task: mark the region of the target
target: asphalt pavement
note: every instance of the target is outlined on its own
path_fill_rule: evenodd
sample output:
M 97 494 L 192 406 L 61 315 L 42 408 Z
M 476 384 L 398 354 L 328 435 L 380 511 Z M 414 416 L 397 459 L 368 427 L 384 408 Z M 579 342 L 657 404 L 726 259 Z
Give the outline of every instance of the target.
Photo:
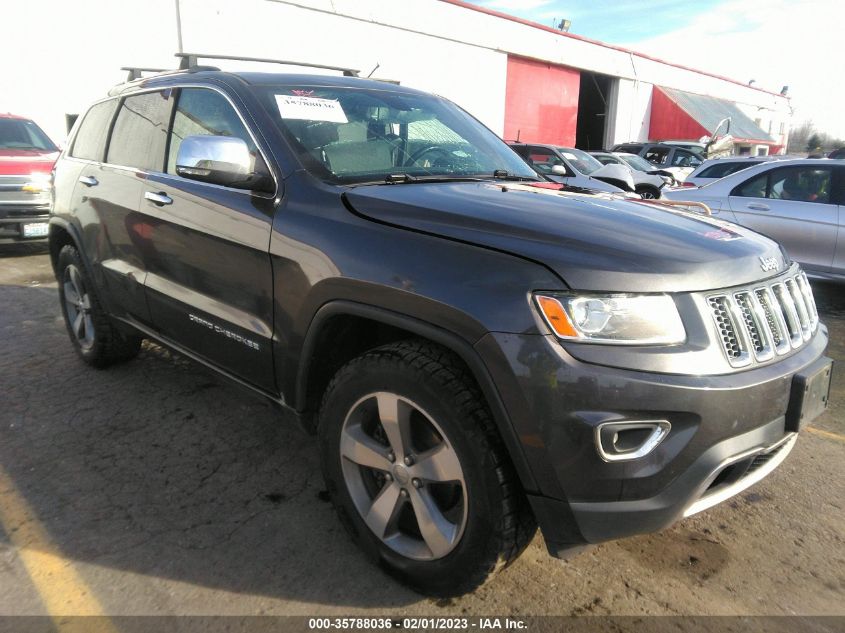
M 539 536 L 517 562 L 475 593 L 451 600 L 431 601 L 404 588 L 367 562 L 345 534 L 323 492 L 315 439 L 281 422 L 277 413 L 267 404 L 156 345 L 146 343 L 139 359 L 107 370 L 88 369 L 74 354 L 60 315 L 56 286 L 45 249 L 31 245 L 0 248 L 0 616 L 97 614 L 104 615 L 465 615 L 845 615 L 845 364 L 834 373 L 831 409 L 803 432 L 792 454 L 774 474 L 730 501 L 661 532 L 597 546 L 566 563 L 548 557 Z M 830 357 L 845 362 L 845 293 L 840 285 L 813 283 L 823 322 L 831 329 Z

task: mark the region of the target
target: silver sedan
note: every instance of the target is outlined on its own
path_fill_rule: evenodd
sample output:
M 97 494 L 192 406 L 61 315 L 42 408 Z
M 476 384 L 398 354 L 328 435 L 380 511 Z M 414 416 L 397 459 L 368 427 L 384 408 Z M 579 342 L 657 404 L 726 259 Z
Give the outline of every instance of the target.
M 769 236 L 782 244 L 792 258 L 801 263 L 807 272 L 817 277 L 845 280 L 845 165 L 845 160 L 820 159 L 816 160 L 801 159 L 776 161 L 756 165 L 700 187 L 669 191 L 663 190 L 667 199 L 703 202 L 709 206 L 716 217 L 735 222 Z

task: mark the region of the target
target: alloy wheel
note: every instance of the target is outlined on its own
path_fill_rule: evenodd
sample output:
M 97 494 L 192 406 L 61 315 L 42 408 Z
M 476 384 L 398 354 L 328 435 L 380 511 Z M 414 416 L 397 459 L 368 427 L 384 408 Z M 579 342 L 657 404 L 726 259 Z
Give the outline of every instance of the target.
M 91 311 L 91 298 L 85 287 L 82 277 L 78 268 L 71 264 L 66 267 L 63 276 L 63 290 L 65 306 L 68 323 L 78 343 L 83 350 L 88 350 L 93 346 L 95 333 Z
M 376 392 L 362 398 L 352 406 L 343 424 L 340 441 L 340 455 L 344 480 L 353 502 L 367 526 L 385 545 L 402 555 L 415 560 L 436 560 L 444 557 L 456 547 L 463 533 L 467 519 L 467 490 L 463 472 L 457 453 L 442 429 L 431 416 L 410 400 L 389 392 Z

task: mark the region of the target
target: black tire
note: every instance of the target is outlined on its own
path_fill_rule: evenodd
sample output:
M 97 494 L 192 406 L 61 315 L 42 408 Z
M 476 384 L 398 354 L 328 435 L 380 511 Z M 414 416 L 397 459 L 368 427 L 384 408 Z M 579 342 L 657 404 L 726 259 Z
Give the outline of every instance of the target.
M 640 187 L 636 188 L 636 193 L 640 195 L 644 199 L 659 199 L 661 195 L 659 190 L 653 187 L 645 186 Z
M 424 595 L 443 596 L 459 595 L 473 590 L 520 555 L 536 533 L 536 524 L 505 448 L 481 394 L 456 357 L 446 350 L 422 341 L 408 340 L 377 348 L 351 361 L 335 375 L 325 393 L 319 413 L 318 428 L 324 477 L 332 501 L 342 521 L 354 539 L 369 557 L 397 579 Z M 341 456 L 341 439 L 349 416 L 374 392 L 393 394 L 418 406 L 433 420 L 459 462 L 463 478 L 463 530 L 446 555 L 428 560 L 416 560 L 397 551 L 369 528 L 355 504 L 343 466 L 365 469 Z M 400 474 L 394 474 L 383 487 L 373 492 L 373 500 L 389 485 L 400 485 Z M 404 503 L 411 505 L 414 493 L 405 477 Z M 402 513 L 400 499 L 390 516 Z
M 143 337 L 127 335 L 116 328 L 104 310 L 77 249 L 73 246 L 67 245 L 61 249 L 58 259 L 57 274 L 61 307 L 68 333 L 76 351 L 85 362 L 97 368 L 103 368 L 115 363 L 128 360 L 136 356 L 139 352 Z M 75 331 L 76 320 L 80 318 L 81 326 Z M 80 292 L 74 297 L 77 288 Z

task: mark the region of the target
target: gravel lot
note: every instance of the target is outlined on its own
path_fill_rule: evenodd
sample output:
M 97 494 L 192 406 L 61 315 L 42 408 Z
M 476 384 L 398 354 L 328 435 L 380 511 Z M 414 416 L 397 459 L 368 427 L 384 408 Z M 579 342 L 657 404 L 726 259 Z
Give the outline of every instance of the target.
M 0 464 L 6 472 L 0 503 L 14 494 L 25 501 L 30 512 L 6 518 L 0 530 L 0 615 L 46 614 L 47 605 L 23 556 L 48 540 L 60 556 L 56 573 L 72 571 L 79 582 L 62 588 L 64 614 L 73 614 L 74 592 L 89 592 L 109 615 L 221 614 L 564 615 L 606 614 L 845 615 L 845 365 L 835 371 L 831 409 L 803 434 L 791 456 L 772 476 L 731 501 L 660 533 L 601 545 L 566 563 L 548 557 L 539 537 L 513 566 L 475 593 L 455 600 L 431 601 L 406 590 L 364 560 L 347 537 L 323 496 L 315 439 L 282 424 L 270 406 L 159 347 L 146 344 L 140 359 L 104 372 L 88 368 L 74 355 L 60 316 L 56 287 L 43 247 L 0 247 Z M 832 341 L 828 355 L 845 362 L 845 293 L 842 286 L 818 283 L 813 286 Z

